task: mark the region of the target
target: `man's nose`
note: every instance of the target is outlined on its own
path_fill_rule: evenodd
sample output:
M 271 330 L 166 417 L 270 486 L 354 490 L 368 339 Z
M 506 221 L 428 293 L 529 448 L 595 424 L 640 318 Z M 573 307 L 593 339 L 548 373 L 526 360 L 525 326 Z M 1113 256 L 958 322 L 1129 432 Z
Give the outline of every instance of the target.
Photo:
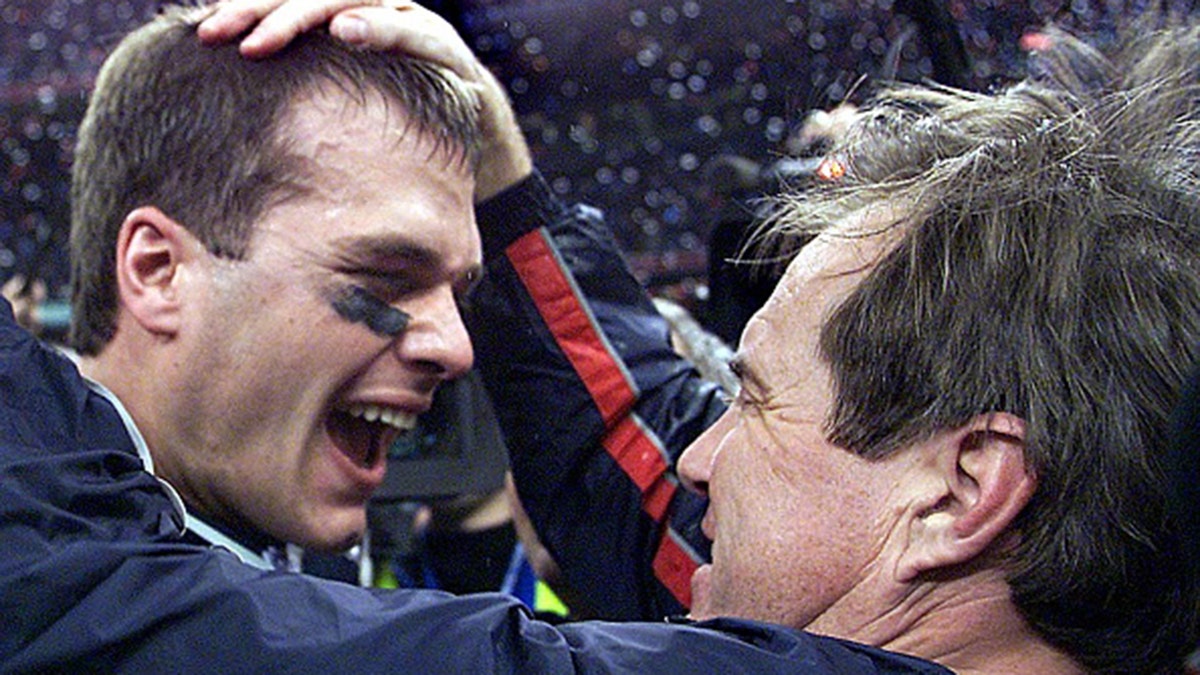
M 402 361 L 419 364 L 422 368 L 447 380 L 456 378 L 466 373 L 473 365 L 473 348 L 452 289 L 448 287 L 433 290 L 427 295 L 406 308 L 410 318 L 404 332 L 395 342 L 394 349 Z
M 677 462 L 677 473 L 686 488 L 701 495 L 707 496 L 713 463 L 728 432 L 728 420 L 731 414 L 728 410 L 710 427 L 690 444 Z

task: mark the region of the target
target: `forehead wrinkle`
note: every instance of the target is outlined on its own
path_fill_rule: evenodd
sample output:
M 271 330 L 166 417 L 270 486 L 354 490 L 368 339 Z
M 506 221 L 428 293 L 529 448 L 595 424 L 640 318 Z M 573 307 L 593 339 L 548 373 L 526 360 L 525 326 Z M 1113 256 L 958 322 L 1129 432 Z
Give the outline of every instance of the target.
M 314 87 L 297 96 L 281 120 L 276 135 L 275 150 L 281 153 L 289 174 L 288 187 L 272 206 L 299 199 L 305 199 L 326 204 L 325 218 L 334 220 L 361 200 L 359 194 L 368 187 L 361 183 L 353 165 L 353 158 L 363 152 L 378 153 L 378 147 L 370 139 L 374 137 L 394 151 L 408 139 L 408 152 L 425 153 L 428 160 L 440 154 L 444 160 L 443 166 L 470 176 L 467 166 L 454 158 L 462 155 L 447 139 L 440 140 L 419 127 L 411 116 L 404 114 L 400 102 L 391 102 L 380 91 L 369 97 L 356 96 L 336 87 L 326 85 Z M 427 262 L 438 257 L 432 249 L 422 251 L 412 242 L 398 243 L 380 235 L 349 245 L 355 236 L 335 243 L 350 255 L 379 257 L 383 255 L 393 255 L 407 260 Z M 409 140 L 409 131 L 415 128 L 417 134 Z M 382 121 L 374 114 L 380 111 L 385 115 Z M 375 147 L 361 150 L 364 143 Z
M 327 152 L 355 140 L 355 136 L 372 133 L 378 136 L 384 148 L 394 151 L 406 140 L 414 121 L 381 93 L 355 95 L 343 87 L 330 84 L 316 84 L 297 93 L 287 105 L 276 123 L 273 145 L 287 163 L 293 166 L 298 178 L 306 181 L 309 189 L 318 189 L 325 184 L 320 174 L 332 170 L 322 159 Z M 371 114 L 373 110 L 382 111 L 382 117 L 374 120 Z M 425 141 L 434 147 L 431 157 L 438 147 L 436 143 Z
M 415 145 L 428 149 L 424 159 L 431 163 L 440 157 L 443 169 L 452 169 L 468 173 L 473 170 L 467 149 L 447 135 L 425 125 L 407 109 L 404 103 L 372 86 L 354 91 L 341 82 L 319 82 L 297 94 L 285 109 L 277 126 L 276 145 L 286 151 L 289 145 L 294 150 L 287 155 L 298 163 L 316 162 L 319 151 L 310 157 L 308 152 L 296 150 L 297 141 L 311 137 L 321 137 L 303 132 L 301 118 L 309 106 L 321 110 L 323 116 L 341 119 L 364 115 L 375 105 L 383 112 L 384 123 L 375 126 L 384 145 L 388 150 L 395 151 L 414 133 Z
M 819 234 L 794 260 L 768 302 L 747 327 L 743 345 L 743 361 L 749 355 L 756 365 L 755 377 L 769 407 L 783 409 L 784 405 L 774 405 L 773 401 L 787 398 L 788 393 L 817 384 L 822 391 L 833 392 L 832 375 L 828 361 L 820 348 L 820 334 L 830 317 L 863 281 L 889 248 L 894 236 L 892 231 L 843 227 Z M 787 350 L 778 349 L 773 343 L 782 335 L 796 336 Z M 808 421 L 821 424 L 825 421 L 823 412 Z

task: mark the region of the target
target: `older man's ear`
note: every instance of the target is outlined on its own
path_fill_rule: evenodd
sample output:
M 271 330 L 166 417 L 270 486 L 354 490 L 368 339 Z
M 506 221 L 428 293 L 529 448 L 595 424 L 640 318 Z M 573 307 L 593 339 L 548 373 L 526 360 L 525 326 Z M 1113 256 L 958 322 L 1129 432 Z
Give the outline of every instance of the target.
M 969 563 L 993 545 L 1004 545 L 1012 523 L 1029 501 L 1036 489 L 1037 479 L 1025 462 L 1025 427 L 1021 418 L 1005 413 L 991 413 L 978 416 L 963 426 L 936 435 L 916 448 L 925 458 L 917 470 L 920 477 L 908 530 L 908 539 L 897 569 L 899 581 L 911 581 L 923 574 Z

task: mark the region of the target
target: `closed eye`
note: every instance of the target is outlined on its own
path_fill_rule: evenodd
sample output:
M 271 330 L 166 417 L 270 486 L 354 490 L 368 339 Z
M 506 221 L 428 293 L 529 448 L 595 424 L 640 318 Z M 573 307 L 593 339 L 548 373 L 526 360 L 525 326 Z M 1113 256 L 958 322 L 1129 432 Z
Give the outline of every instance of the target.
M 362 270 L 348 273 L 347 276 L 351 277 L 358 284 L 365 288 L 378 297 L 388 303 L 394 302 L 420 289 L 420 284 L 411 279 L 409 275 L 379 270 Z
M 728 365 L 729 369 L 740 382 L 744 378 L 746 371 L 746 367 L 743 354 L 737 354 L 729 360 Z
M 436 253 L 418 244 L 401 237 L 379 236 L 356 236 L 334 241 L 334 271 L 347 277 L 385 301 L 391 303 L 436 284 L 439 259 Z
M 759 405 L 762 401 L 761 395 L 762 389 L 762 383 L 753 369 L 748 364 L 743 354 L 739 353 L 730 360 L 728 366 L 738 382 L 738 391 L 730 393 L 731 401 L 741 405 L 752 406 Z

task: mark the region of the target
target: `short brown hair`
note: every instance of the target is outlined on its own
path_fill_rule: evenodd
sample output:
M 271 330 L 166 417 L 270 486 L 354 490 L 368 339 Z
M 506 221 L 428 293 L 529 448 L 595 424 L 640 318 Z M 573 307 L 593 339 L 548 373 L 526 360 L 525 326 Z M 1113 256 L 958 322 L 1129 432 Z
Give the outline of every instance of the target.
M 371 91 L 400 106 L 415 131 L 432 134 L 457 158 L 475 167 L 481 143 L 474 100 L 457 77 L 431 62 L 348 47 L 321 30 L 304 33 L 278 54 L 257 62 L 240 57 L 236 45 L 202 46 L 194 29 L 206 11 L 173 6 L 123 39 L 101 69 L 77 142 L 72 180 L 72 223 L 70 241 L 73 294 L 70 345 L 84 355 L 98 354 L 114 335 L 118 302 L 114 267 L 117 234 L 127 213 L 141 206 L 152 204 L 182 223 L 215 254 L 237 259 L 245 256 L 255 220 L 277 198 L 296 188 L 303 167 L 287 153 L 282 125 L 298 97 L 329 84 L 362 101 Z

